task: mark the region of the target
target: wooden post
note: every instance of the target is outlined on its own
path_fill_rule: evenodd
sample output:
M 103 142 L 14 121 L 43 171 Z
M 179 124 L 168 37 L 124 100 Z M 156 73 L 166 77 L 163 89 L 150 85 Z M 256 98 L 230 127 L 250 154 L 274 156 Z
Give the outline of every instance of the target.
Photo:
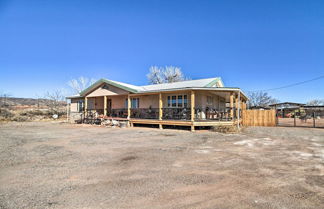
M 195 131 L 195 128 L 193 124 L 195 117 L 195 93 L 192 89 L 191 94 L 191 121 L 192 123 L 191 127 L 191 131 Z
M 69 122 L 70 116 L 70 112 L 71 106 L 69 105 L 72 104 L 68 102 L 68 101 L 66 101 L 67 105 L 67 122 Z
M 240 126 L 240 122 L 241 120 L 240 116 L 241 102 L 241 95 L 239 90 L 238 92 L 238 96 L 236 100 L 236 104 L 237 110 L 236 109 L 237 113 L 237 127 L 239 130 Z
M 236 114 L 236 118 L 238 121 L 239 115 L 239 97 L 238 99 L 239 95 L 238 94 L 235 98 L 235 102 Z M 239 124 L 239 121 L 238 122 Z
M 127 119 L 129 120 L 130 119 L 131 111 L 131 101 L 130 96 L 128 93 L 127 104 L 127 110 L 128 114 Z
M 232 91 L 230 94 L 230 116 L 233 120 L 234 114 L 234 108 L 233 110 L 234 106 L 234 95 Z
M 161 122 L 163 115 L 163 110 L 162 107 L 163 109 L 163 104 L 162 93 L 159 93 L 159 119 Z M 163 128 L 162 124 L 159 124 L 159 128 L 162 129 L 163 129 Z
M 104 116 L 107 116 L 107 96 L 104 96 Z
M 315 120 L 316 116 L 316 112 L 313 112 L 313 128 L 316 128 L 316 118 Z
M 84 109 L 84 114 L 85 112 L 84 116 L 85 115 L 87 114 L 88 104 L 88 99 L 89 98 L 85 97 L 85 102 L 84 106 L 85 104 Z

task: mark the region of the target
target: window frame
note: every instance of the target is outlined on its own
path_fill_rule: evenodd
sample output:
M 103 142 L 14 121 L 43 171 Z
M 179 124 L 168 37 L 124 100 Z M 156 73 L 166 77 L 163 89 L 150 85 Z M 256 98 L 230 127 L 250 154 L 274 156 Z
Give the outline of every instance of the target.
M 83 104 L 85 103 L 84 100 L 78 100 L 77 103 L 77 112 L 83 112 L 84 110 L 85 105 Z
M 212 106 L 213 104 L 213 97 L 209 95 L 207 95 L 206 98 L 206 105 L 208 106 Z
M 188 95 L 186 94 L 174 94 L 170 95 L 167 95 L 167 107 L 170 108 L 187 108 L 188 106 Z M 181 100 L 181 105 L 179 105 L 179 100 Z M 181 99 L 178 98 L 181 97 Z M 174 99 L 175 97 L 175 101 Z
M 130 98 L 131 106 L 130 108 L 133 109 L 138 109 L 140 104 L 140 98 Z M 128 108 L 128 100 L 126 97 L 125 104 L 125 108 Z

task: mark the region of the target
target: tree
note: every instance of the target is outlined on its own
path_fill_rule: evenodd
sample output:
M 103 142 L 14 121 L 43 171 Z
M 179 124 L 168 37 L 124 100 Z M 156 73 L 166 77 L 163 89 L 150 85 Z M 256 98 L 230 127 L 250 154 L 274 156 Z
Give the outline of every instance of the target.
M 64 102 L 65 98 L 62 90 L 55 90 L 52 92 L 46 92 L 44 97 L 46 98 L 45 102 L 47 107 L 48 107 L 51 112 L 56 114 L 60 112 L 60 107 L 64 106 Z
M 276 99 L 272 97 L 266 92 L 265 92 L 259 91 L 261 92 L 252 92 L 248 94 L 249 98 L 249 99 L 248 103 L 249 107 L 256 106 L 261 106 L 265 107 L 270 105 L 271 104 L 272 104 L 280 102 Z
M 313 99 L 315 100 L 311 100 L 307 102 L 307 105 L 313 106 L 317 106 L 324 105 L 324 99 L 320 100 L 321 99 Z
M 4 93 L 0 92 L 0 96 L 1 102 L 0 106 L 6 107 L 9 106 L 8 102 L 8 98 L 12 96 L 12 95 L 8 93 Z
M 176 82 L 180 81 L 187 80 L 189 79 L 185 78 L 181 70 L 181 68 L 172 66 L 161 67 L 155 66 L 151 66 L 149 70 L 150 71 L 147 75 L 148 80 L 150 84 L 154 84 L 169 83 Z
M 72 89 L 75 92 L 73 93 L 79 94 L 85 89 L 92 85 L 95 81 L 95 79 L 90 79 L 82 76 L 76 79 L 73 79 L 68 82 L 68 84 Z

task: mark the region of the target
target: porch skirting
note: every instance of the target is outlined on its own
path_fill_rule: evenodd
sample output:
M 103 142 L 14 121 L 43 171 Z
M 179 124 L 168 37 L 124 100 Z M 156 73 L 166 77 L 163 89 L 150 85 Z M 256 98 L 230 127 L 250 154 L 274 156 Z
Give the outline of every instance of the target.
M 233 125 L 234 123 L 234 121 L 214 121 L 210 120 L 202 121 L 195 121 L 177 120 L 162 120 L 144 119 L 132 119 L 132 118 L 128 121 L 132 124 L 140 124 L 159 125 L 167 125 L 186 126 L 209 126 L 228 125 Z

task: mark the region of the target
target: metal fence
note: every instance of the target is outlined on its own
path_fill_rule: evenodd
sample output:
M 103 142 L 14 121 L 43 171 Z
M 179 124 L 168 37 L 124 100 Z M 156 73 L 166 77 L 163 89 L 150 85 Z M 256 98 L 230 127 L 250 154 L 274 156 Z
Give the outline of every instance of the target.
M 324 128 L 324 106 L 303 106 L 303 107 L 296 109 L 288 111 L 286 111 L 287 113 L 282 115 L 282 111 L 277 111 L 277 126 L 300 127 L 301 127 Z

